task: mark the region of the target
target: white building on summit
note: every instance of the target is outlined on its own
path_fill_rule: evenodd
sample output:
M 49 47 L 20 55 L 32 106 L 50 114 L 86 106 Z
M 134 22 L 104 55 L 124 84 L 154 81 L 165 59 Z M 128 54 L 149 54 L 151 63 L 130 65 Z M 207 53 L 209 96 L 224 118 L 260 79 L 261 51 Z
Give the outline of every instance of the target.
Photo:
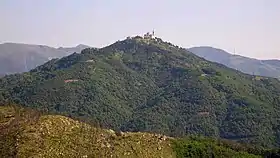
M 152 33 L 148 32 L 145 34 L 144 35 L 144 39 L 154 39 L 155 37 L 155 32 L 153 31 Z

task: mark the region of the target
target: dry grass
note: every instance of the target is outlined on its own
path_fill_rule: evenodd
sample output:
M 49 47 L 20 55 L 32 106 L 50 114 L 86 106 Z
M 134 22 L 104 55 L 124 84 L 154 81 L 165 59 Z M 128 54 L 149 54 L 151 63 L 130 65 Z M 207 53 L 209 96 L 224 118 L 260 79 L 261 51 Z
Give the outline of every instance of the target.
M 35 120 L 31 121 L 21 121 L 20 126 L 22 127 L 18 132 L 17 138 L 15 143 L 13 144 L 17 146 L 16 155 L 18 157 L 26 158 L 33 157 L 42 157 L 46 158 L 51 157 L 82 157 L 105 158 L 109 157 L 118 158 L 118 157 L 125 158 L 132 158 L 136 157 L 143 158 L 172 158 L 176 155 L 173 151 L 171 145 L 171 139 L 162 135 L 145 133 L 140 133 L 116 132 L 112 130 L 101 129 L 93 127 L 87 124 L 79 122 L 63 116 L 55 115 L 44 115 L 46 116 L 41 116 Z M 9 122 L 9 119 L 13 119 L 15 117 L 11 117 L 8 119 L 2 116 L 4 112 L 7 115 L 15 115 L 15 110 L 11 107 L 1 107 L 1 123 L 3 124 Z

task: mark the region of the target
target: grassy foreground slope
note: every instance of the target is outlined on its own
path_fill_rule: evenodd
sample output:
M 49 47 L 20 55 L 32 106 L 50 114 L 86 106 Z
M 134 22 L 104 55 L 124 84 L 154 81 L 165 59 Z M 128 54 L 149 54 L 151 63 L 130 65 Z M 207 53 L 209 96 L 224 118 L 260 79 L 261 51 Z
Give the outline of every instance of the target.
M 171 147 L 171 139 L 161 135 L 144 133 L 116 133 L 112 130 L 96 128 L 84 123 L 82 123 L 66 117 L 57 115 L 40 115 L 34 111 L 31 112 L 24 109 L 7 106 L 0 106 L 1 140 L 0 138 L 1 152 L 1 157 L 37 157 L 94 157 L 98 158 L 117 157 L 137 157 L 141 158 L 150 157 L 158 158 L 159 157 L 171 158 L 176 156 Z
M 146 132 L 159 133 L 175 137 L 181 137 L 192 134 L 197 134 L 246 142 L 267 147 L 280 146 L 280 82 L 276 79 L 247 75 L 219 64 L 207 61 L 183 49 L 158 39 L 145 39 L 141 37 L 135 37 L 120 41 L 100 49 L 84 49 L 80 55 L 76 53 L 58 60 L 53 60 L 27 73 L 7 76 L 0 78 L 0 102 L 13 102 L 28 107 L 32 107 L 42 110 L 72 117 L 76 117 L 97 122 L 103 127 L 118 130 L 134 132 Z
M 111 130 L 96 128 L 87 124 L 63 116 L 55 115 L 40 115 L 37 111 L 11 106 L 0 106 L 0 157 L 16 157 L 23 158 L 36 157 L 53 158 L 60 157 L 103 158 L 113 157 L 128 158 L 159 158 L 188 157 L 225 157 L 256 158 L 261 156 L 250 154 L 245 151 L 250 148 L 234 148 L 235 143 L 228 145 L 220 144 L 210 139 L 177 139 L 157 134 L 144 133 L 116 132 Z

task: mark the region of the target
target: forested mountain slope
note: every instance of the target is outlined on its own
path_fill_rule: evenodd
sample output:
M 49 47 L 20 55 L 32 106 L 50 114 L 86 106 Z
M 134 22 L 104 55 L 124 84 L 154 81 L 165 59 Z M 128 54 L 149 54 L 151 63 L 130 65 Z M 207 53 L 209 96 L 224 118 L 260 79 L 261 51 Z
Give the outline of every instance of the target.
M 58 60 L 53 60 L 27 73 L 7 76 L 0 79 L 0 100 L 5 103 L 10 101 L 27 106 L 72 117 L 85 118 L 98 122 L 103 127 L 134 132 L 138 131 L 160 133 L 171 136 L 184 136 L 190 134 L 199 134 L 207 136 L 218 137 L 256 144 L 268 147 L 280 145 L 280 130 L 279 125 L 280 113 L 280 82 L 275 79 L 247 75 L 229 68 L 220 64 L 209 62 L 183 49 L 163 41 L 158 38 L 154 39 L 144 38 L 138 36 L 121 41 L 100 49 L 84 49 L 80 55 L 76 53 Z

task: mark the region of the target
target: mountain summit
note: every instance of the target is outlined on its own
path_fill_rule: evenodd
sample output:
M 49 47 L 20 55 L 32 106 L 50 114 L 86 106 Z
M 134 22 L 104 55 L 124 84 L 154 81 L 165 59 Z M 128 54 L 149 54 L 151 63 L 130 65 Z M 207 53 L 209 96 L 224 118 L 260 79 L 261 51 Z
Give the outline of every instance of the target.
M 60 59 L 54 59 L 26 73 L 14 75 L 10 75 L 0 79 L 0 101 L 5 102 L 11 101 L 22 105 L 65 115 L 76 118 L 89 119 L 98 123 L 103 127 L 110 128 L 117 130 L 136 132 L 138 131 L 160 133 L 172 136 L 182 136 L 196 134 L 252 143 L 263 146 L 280 146 L 280 133 L 279 128 L 280 110 L 279 106 L 280 102 L 280 82 L 276 79 L 247 75 L 218 63 L 209 62 L 184 49 L 156 37 L 144 36 L 131 37 L 100 49 L 86 48 L 80 54 L 76 53 Z

